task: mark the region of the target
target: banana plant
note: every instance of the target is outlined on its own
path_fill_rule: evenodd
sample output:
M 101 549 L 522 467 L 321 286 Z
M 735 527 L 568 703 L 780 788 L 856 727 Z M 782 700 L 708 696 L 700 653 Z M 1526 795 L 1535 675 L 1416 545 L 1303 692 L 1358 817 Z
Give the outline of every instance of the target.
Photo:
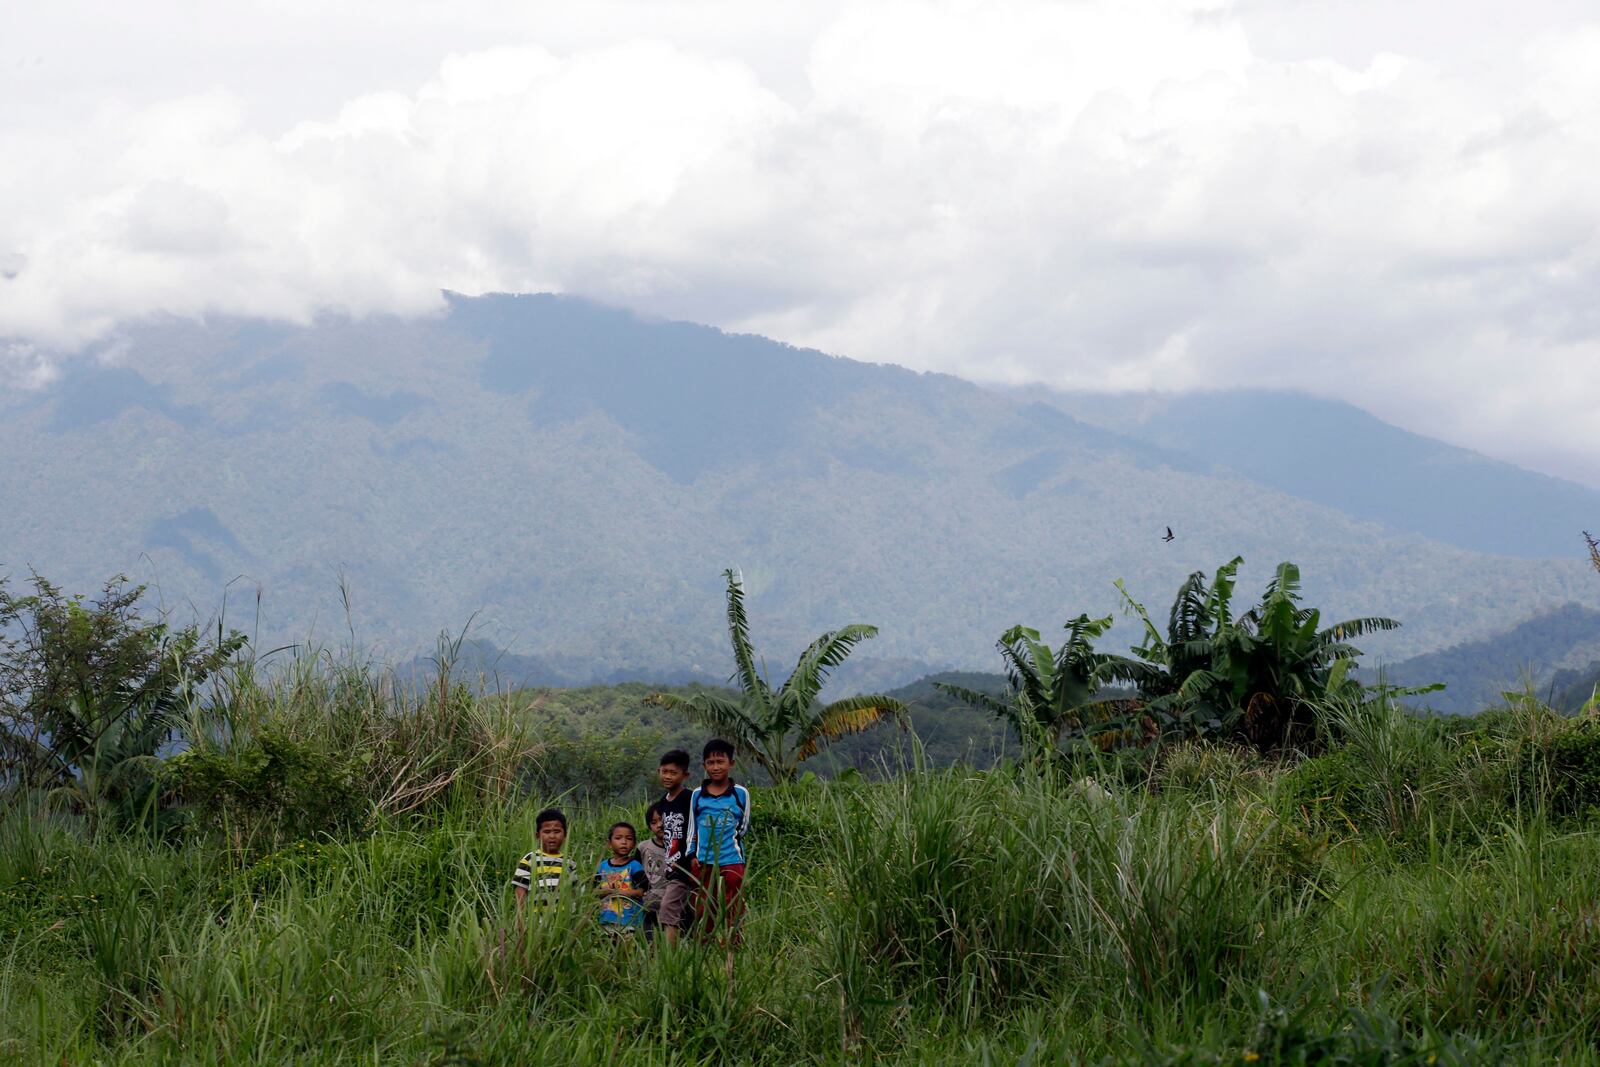
M 786 681 L 774 688 L 758 665 L 745 606 L 741 574 L 731 568 L 723 572 L 727 583 L 727 620 L 735 667 L 731 681 L 740 689 L 737 699 L 706 692 L 687 695 L 659 692 L 647 696 L 646 702 L 678 712 L 690 721 L 732 742 L 741 753 L 746 754 L 777 783 L 795 779 L 799 765 L 839 738 L 891 721 L 906 725 L 906 707 L 902 702 L 883 695 L 861 695 L 823 703 L 819 697 L 830 673 L 845 661 L 859 643 L 877 636 L 877 627 L 855 623 L 820 635 L 805 649 Z
M 1261 748 L 1278 747 L 1309 736 L 1314 727 L 1313 703 L 1358 686 L 1348 673 L 1361 652 L 1352 639 L 1397 628 L 1398 621 L 1380 616 L 1359 617 L 1323 627 L 1319 610 L 1301 605 L 1301 572 L 1293 562 L 1280 563 L 1258 604 L 1234 619 L 1232 602 L 1240 556 L 1219 567 L 1209 584 L 1203 572 L 1195 572 L 1179 587 L 1164 636 L 1153 624 L 1144 608 L 1117 582 L 1127 607 L 1144 623 L 1145 639 L 1134 651 L 1150 671 L 1140 689 L 1157 721 L 1210 733 L 1241 733 Z
M 990 712 L 1008 724 L 1018 735 L 1028 762 L 1040 767 L 1051 761 L 1065 737 L 1086 736 L 1121 725 L 1106 713 L 1112 704 L 1099 695 L 1110 683 L 1152 681 L 1157 673 L 1147 665 L 1121 656 L 1097 652 L 1092 644 L 1112 626 L 1112 617 L 1093 619 L 1084 613 L 1064 623 L 1066 638 L 1056 650 L 1042 641 L 1040 631 L 1017 624 L 1003 633 L 996 646 L 1005 664 L 1007 690 L 999 696 L 935 681 L 935 687 L 976 708 Z

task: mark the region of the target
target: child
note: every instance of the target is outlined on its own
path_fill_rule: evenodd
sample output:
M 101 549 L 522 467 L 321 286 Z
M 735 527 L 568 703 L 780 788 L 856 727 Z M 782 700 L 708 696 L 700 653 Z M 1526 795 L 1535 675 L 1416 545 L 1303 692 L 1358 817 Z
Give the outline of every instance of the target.
M 612 855 L 601 860 L 594 877 L 595 892 L 602 898 L 600 921 L 602 929 L 615 936 L 632 935 L 643 926 L 643 907 L 641 901 L 650 886 L 643 867 L 636 855 L 636 830 L 630 823 L 620 822 L 612 825 L 608 832 L 608 844 Z
M 657 920 L 665 928 L 668 944 L 675 944 L 680 930 L 688 925 L 689 905 L 693 876 L 685 846 L 688 834 L 690 810 L 690 791 L 682 786 L 690 767 L 690 755 L 680 748 L 664 753 L 659 762 L 658 776 L 664 792 L 657 805 L 662 815 L 663 834 L 666 844 L 668 866 L 665 884 L 662 888 Z
M 644 908 L 644 928 L 647 939 L 653 940 L 654 932 L 659 923 L 659 912 L 662 893 L 666 884 L 667 858 L 667 844 L 664 837 L 662 812 L 659 803 L 650 805 L 646 813 L 646 820 L 651 836 L 638 845 L 638 855 L 649 884 L 649 889 L 642 901 Z
M 513 878 L 519 910 L 528 900 L 531 892 L 533 899 L 529 909 L 539 913 L 547 910 L 555 901 L 560 891 L 563 877 L 572 871 L 572 864 L 562 857 L 562 852 L 567 834 L 567 819 L 559 809 L 550 808 L 540 811 L 535 818 L 539 850 L 527 853 L 517 864 Z
M 750 797 L 747 789 L 733 781 L 734 748 L 728 741 L 716 737 L 705 744 L 702 760 L 706 778 L 691 794 L 689 829 L 686 851 L 692 859 L 698 907 L 710 930 L 721 921 L 736 938 L 736 926 L 742 910 L 741 891 L 746 865 L 744 838 L 750 826 Z

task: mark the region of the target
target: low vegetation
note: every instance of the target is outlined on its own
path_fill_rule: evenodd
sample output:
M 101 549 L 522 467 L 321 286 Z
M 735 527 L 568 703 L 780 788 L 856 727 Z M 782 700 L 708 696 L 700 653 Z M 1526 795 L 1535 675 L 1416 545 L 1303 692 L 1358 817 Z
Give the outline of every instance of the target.
M 1089 644 L 1065 654 L 1075 685 L 1054 682 L 1066 647 L 1093 638 L 1093 620 L 1079 619 L 1060 649 L 1021 629 L 1009 691 L 950 684 L 996 700 L 1002 717 L 941 703 L 936 716 L 964 714 L 987 735 L 1026 699 L 1061 736 L 1046 755 L 1025 737 L 999 742 L 1002 760 L 934 762 L 916 736 L 883 729 L 875 773 L 792 777 L 756 789 L 746 938 L 731 978 L 712 948 L 621 949 L 598 936 L 581 892 L 542 922 L 517 923 L 507 880 L 543 805 L 562 802 L 573 816 L 569 852 L 586 868 L 599 859 L 607 824 L 639 813 L 659 734 L 574 735 L 584 716 L 454 678 L 448 644 L 428 682 L 411 686 L 350 653 L 298 649 L 261 663 L 224 633 L 186 647 L 209 670 L 187 675 L 163 721 L 174 737 L 139 756 L 149 798 L 135 805 L 33 777 L 33 764 L 8 762 L 0 827 L 0 1060 L 24 1063 L 963 1063 L 1332 1064 L 1600 1063 L 1600 908 L 1592 878 L 1600 851 L 1600 728 L 1523 696 L 1468 720 L 1416 716 L 1385 690 L 1355 687 L 1330 654 L 1292 695 L 1294 732 L 1262 742 L 1244 708 L 1159 723 L 1129 690 L 1107 709 Z M 30 687 L 7 691 L 5 730 L 50 745 L 54 733 L 30 734 Z M 113 637 L 146 628 L 128 603 L 99 633 Z M 1309 649 L 1326 629 L 1295 615 Z M 8 668 L 27 663 L 26 645 L 10 647 Z M 643 686 L 623 701 L 647 714 Z

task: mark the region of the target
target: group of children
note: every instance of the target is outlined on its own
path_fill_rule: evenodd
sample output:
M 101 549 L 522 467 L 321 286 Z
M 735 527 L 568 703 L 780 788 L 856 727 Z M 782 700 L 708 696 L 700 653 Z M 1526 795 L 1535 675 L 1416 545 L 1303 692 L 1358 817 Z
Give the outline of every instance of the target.
M 733 781 L 734 747 L 720 738 L 707 741 L 701 757 L 705 776 L 699 788 L 685 789 L 691 757 L 681 749 L 663 754 L 657 771 L 664 794 L 646 809 L 645 820 L 650 836 L 641 843 L 634 825 L 621 821 L 608 828 L 606 856 L 600 861 L 591 881 L 600 902 L 599 925 L 608 933 L 625 938 L 642 932 L 649 939 L 659 928 L 671 944 L 697 921 L 707 930 L 723 926 L 733 937 L 742 911 L 742 888 L 745 869 L 745 838 L 751 822 L 749 790 Z M 568 823 L 561 810 L 550 808 L 535 816 L 538 849 L 519 860 L 513 879 L 518 904 L 534 911 L 547 911 L 577 868 L 564 856 Z

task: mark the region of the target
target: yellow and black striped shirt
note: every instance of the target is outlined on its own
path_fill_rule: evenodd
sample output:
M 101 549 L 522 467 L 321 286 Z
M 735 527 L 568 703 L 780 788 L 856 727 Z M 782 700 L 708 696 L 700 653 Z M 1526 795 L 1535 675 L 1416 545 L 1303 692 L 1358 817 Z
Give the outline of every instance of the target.
M 531 894 L 530 907 L 543 910 L 553 902 L 560 890 L 564 876 L 573 870 L 572 864 L 560 855 L 550 855 L 538 851 L 528 853 L 518 862 L 512 881 L 513 886 L 527 891 Z

